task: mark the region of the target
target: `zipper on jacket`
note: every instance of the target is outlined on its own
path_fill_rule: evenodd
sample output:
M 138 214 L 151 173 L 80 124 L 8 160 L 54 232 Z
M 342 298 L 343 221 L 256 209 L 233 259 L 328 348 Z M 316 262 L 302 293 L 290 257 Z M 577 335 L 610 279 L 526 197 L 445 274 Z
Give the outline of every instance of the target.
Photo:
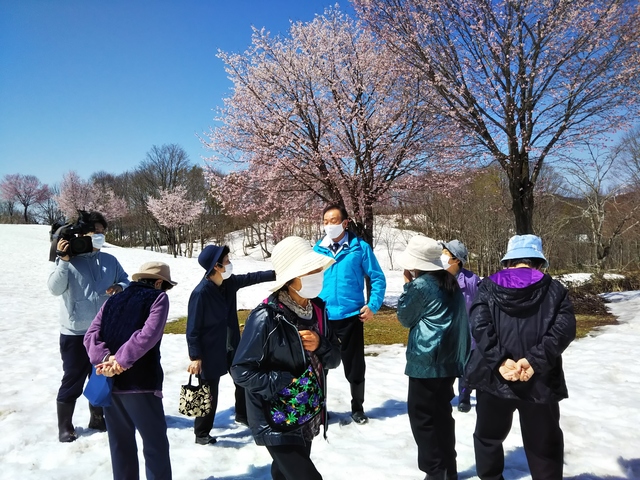
M 302 356 L 304 362 L 305 368 L 307 365 L 307 360 L 302 340 L 299 335 L 297 327 L 287 320 L 285 316 L 281 314 L 277 314 L 282 317 L 282 320 L 289 325 L 295 330 L 299 340 Z

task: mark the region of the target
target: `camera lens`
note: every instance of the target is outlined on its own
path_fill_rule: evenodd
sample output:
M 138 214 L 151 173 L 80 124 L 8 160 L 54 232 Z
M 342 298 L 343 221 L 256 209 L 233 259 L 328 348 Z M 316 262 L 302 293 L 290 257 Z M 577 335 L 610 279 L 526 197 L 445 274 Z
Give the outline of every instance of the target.
M 92 238 L 88 236 L 79 236 L 72 238 L 69 242 L 69 250 L 71 255 L 77 255 L 85 253 L 93 252 Z

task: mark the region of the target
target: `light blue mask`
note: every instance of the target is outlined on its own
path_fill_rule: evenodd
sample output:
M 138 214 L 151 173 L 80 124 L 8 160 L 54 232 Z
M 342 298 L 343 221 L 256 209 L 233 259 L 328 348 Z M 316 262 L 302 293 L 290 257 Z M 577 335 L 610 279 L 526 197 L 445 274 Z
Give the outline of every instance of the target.
M 93 247 L 97 249 L 101 249 L 103 246 L 105 242 L 105 235 L 103 234 L 92 234 L 91 239 L 92 237 L 92 243 Z

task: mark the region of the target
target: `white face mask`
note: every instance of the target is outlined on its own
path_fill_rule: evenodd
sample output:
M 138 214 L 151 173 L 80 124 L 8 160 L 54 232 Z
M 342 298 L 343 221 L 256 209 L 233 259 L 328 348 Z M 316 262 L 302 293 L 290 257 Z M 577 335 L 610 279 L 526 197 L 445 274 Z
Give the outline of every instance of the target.
M 224 265 L 225 269 L 225 271 L 221 273 L 223 281 L 229 278 L 232 275 L 233 271 L 233 267 L 232 263 L 228 263 L 230 264 Z
M 320 272 L 302 277 L 299 277 L 301 282 L 301 286 L 300 290 L 295 291 L 303 298 L 311 299 L 315 298 L 319 295 L 322 290 L 323 286 L 324 272 Z
M 341 223 L 337 225 L 327 224 L 329 225 L 324 225 L 324 229 L 328 237 L 332 239 L 336 239 L 341 236 L 344 231 L 344 227 L 343 227 L 342 223 Z
M 105 242 L 105 235 L 103 234 L 92 234 L 91 239 L 92 237 L 92 243 L 93 247 L 97 249 L 101 249 L 103 246 Z
M 450 261 L 451 257 L 445 254 L 442 254 L 440 258 L 441 261 L 444 268 L 444 269 L 448 269 L 451 265 L 449 263 L 449 259 Z

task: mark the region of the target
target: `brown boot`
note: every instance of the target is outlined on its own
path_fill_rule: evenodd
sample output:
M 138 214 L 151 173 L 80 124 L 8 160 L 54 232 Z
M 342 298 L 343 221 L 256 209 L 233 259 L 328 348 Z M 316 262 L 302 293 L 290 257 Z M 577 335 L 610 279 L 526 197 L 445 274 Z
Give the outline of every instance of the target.
M 58 429 L 59 431 L 59 441 L 63 443 L 67 443 L 75 441 L 78 438 L 72 423 L 72 418 L 75 407 L 75 402 L 67 403 L 57 402 Z

